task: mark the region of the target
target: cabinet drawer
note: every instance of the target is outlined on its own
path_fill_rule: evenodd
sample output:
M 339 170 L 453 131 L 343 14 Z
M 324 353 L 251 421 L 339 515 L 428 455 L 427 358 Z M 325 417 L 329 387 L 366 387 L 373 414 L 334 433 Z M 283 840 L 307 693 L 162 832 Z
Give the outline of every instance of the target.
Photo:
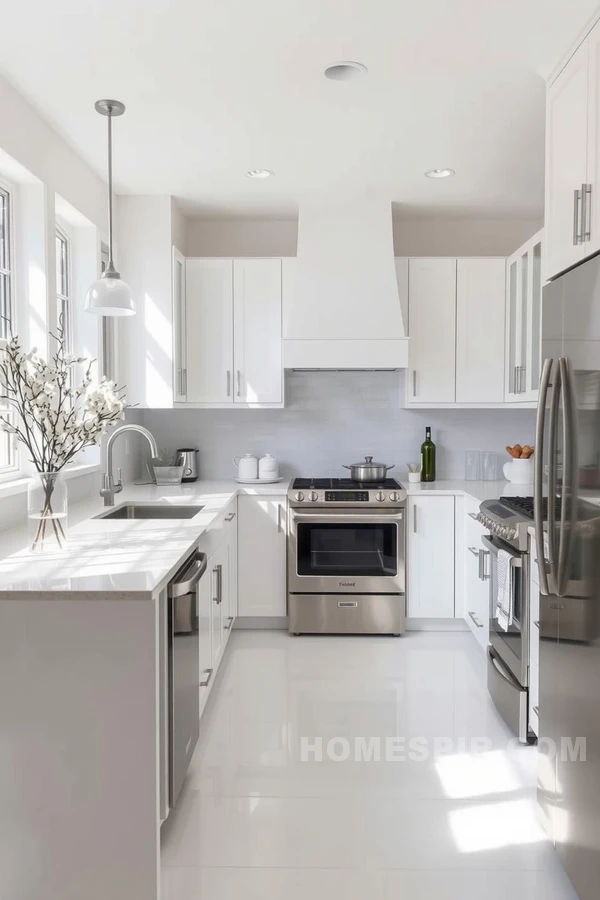
M 537 736 L 539 733 L 539 667 L 537 662 L 531 661 L 529 671 L 529 725 Z

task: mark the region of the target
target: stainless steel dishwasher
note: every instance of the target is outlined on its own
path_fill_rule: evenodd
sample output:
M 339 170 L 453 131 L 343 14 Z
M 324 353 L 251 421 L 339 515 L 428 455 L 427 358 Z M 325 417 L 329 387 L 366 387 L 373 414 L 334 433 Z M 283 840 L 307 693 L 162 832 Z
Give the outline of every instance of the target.
M 207 555 L 196 551 L 184 564 L 168 587 L 168 628 L 169 718 L 169 807 L 174 807 L 182 787 L 188 767 L 199 737 L 199 628 L 198 609 L 199 583 L 207 567 Z

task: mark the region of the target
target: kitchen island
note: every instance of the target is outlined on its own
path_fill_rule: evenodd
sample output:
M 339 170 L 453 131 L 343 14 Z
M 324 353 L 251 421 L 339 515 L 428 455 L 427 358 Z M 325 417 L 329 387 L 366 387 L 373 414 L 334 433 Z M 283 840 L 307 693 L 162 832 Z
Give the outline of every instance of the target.
M 160 825 L 166 814 L 165 772 L 166 586 L 187 558 L 198 549 L 209 554 L 220 538 L 238 491 L 255 491 L 230 483 L 202 483 L 176 487 L 128 486 L 118 496 L 117 507 L 124 503 L 170 503 L 202 506 L 201 512 L 189 519 L 132 520 L 92 518 L 105 511 L 99 498 L 70 509 L 69 545 L 63 552 L 47 557 L 32 557 L 25 549 L 26 531 L 16 531 L 0 538 L 0 720 L 2 724 L 0 791 L 0 867 L 3 873 L 2 900 L 152 900 L 160 896 Z M 260 494 L 285 491 L 287 485 L 260 486 Z

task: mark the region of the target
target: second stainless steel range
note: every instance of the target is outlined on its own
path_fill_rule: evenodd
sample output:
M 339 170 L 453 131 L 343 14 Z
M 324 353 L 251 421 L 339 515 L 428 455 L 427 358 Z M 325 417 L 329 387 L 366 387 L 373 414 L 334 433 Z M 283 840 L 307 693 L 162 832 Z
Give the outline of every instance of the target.
M 395 479 L 386 479 L 377 484 L 366 484 L 348 479 L 296 479 L 289 490 L 288 569 L 288 604 L 289 628 L 292 633 L 308 633 L 401 634 L 405 630 L 405 516 L 406 492 Z

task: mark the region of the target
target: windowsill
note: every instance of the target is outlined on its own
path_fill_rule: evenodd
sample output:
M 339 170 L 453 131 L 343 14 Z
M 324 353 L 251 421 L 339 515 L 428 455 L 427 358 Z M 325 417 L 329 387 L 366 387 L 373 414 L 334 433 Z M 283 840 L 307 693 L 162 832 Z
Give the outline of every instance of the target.
M 7 497 L 17 495 L 26 492 L 32 476 L 24 476 L 20 474 L 13 479 L 2 482 L 0 482 L 0 499 Z M 101 465 L 97 462 L 77 465 L 62 470 L 65 479 L 69 480 L 73 478 L 101 471 Z

